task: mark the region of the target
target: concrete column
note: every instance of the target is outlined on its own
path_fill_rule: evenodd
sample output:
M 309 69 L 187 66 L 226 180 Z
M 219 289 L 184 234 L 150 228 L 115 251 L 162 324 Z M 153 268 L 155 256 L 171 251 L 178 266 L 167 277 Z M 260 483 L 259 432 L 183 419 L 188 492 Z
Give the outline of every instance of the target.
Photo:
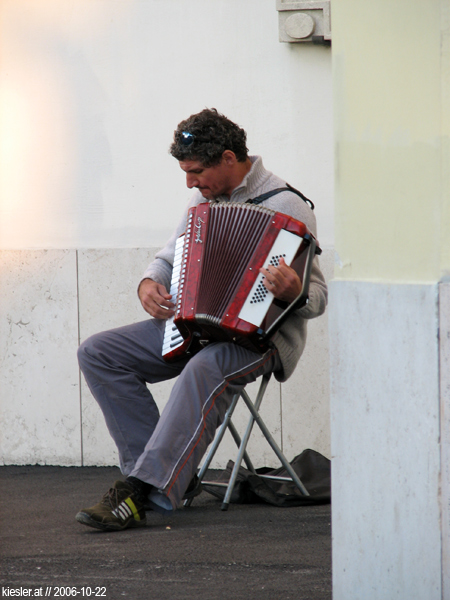
M 443 592 L 442 597 L 446 600 L 450 597 L 450 283 L 440 283 L 439 304 L 439 310 L 440 330 L 439 334 L 440 352 L 440 400 L 441 454 L 441 474 L 442 544 L 442 576 Z
M 381 0 L 369 3 L 342 0 L 333 4 L 333 65 L 336 154 L 336 279 L 330 285 L 331 442 L 333 473 L 333 600 L 371 599 L 450 600 L 450 148 L 450 0 L 431 0 L 427 3 Z
M 334 599 L 359 600 L 401 598 L 407 600 L 441 600 L 441 460 L 440 427 L 438 286 L 434 284 L 389 284 L 335 281 L 331 286 L 330 319 L 332 346 L 332 383 L 333 547 Z

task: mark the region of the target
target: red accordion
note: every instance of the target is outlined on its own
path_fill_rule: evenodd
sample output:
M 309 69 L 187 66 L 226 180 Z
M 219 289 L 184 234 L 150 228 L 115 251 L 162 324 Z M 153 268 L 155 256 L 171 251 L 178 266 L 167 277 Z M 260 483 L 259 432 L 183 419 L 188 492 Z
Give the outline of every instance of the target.
M 211 341 L 224 341 L 237 343 L 255 351 L 264 352 L 269 346 L 273 325 L 282 319 L 287 305 L 277 300 L 265 287 L 259 269 L 270 264 L 277 266 L 281 257 L 298 273 L 303 285 L 302 293 L 291 308 L 295 308 L 307 302 L 307 291 L 313 256 L 321 252 L 314 237 L 303 223 L 287 215 L 256 205 L 225 202 L 211 202 L 200 204 L 190 209 L 185 234 L 179 237 L 176 244 L 171 287 L 172 301 L 176 303 L 175 316 L 167 321 L 162 354 L 166 361 L 176 360 L 190 353 L 195 353 Z

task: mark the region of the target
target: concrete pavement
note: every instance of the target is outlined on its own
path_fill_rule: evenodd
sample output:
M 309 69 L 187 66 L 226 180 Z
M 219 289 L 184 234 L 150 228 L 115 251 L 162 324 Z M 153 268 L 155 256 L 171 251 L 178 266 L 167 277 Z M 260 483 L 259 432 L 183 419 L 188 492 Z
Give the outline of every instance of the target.
M 225 512 L 220 510 L 221 502 L 205 492 L 195 499 L 190 508 L 180 510 L 170 517 L 147 513 L 148 527 L 107 534 L 81 525 L 73 519 L 79 509 L 96 503 L 120 475 L 118 468 L 76 468 L 29 466 L 0 467 L 1 548 L 0 598 L 16 590 L 49 597 L 100 597 L 116 600 L 123 598 L 134 600 L 157 598 L 167 600 L 194 600 L 202 598 L 213 600 L 331 600 L 331 509 L 329 505 L 307 507 L 279 508 L 261 504 L 233 505 Z

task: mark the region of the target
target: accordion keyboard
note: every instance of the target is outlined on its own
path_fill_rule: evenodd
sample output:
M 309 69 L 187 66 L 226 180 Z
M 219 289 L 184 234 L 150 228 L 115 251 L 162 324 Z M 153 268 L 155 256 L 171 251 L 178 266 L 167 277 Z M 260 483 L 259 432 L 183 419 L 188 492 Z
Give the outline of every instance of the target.
M 177 299 L 178 286 L 180 278 L 183 255 L 184 239 L 184 234 L 177 239 L 175 250 L 170 291 L 172 297 L 171 301 L 176 305 Z M 184 340 L 174 322 L 174 317 L 170 317 L 166 322 L 165 329 L 162 352 L 163 357 L 167 354 L 183 344 Z

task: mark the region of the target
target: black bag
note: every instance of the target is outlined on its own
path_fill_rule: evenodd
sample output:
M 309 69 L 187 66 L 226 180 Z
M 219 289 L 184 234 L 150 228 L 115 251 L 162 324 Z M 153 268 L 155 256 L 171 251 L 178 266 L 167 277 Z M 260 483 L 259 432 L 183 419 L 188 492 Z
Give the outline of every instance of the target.
M 231 498 L 230 503 L 268 503 L 275 506 L 284 507 L 317 504 L 326 504 L 331 502 L 331 465 L 330 460 L 314 450 L 307 449 L 293 459 L 290 464 L 308 491 L 310 495 L 305 497 L 292 482 L 280 482 L 263 478 L 258 475 L 276 475 L 284 477 L 289 476 L 284 467 L 273 469 L 266 467 L 256 470 L 256 475 L 243 467 L 240 467 Z M 202 487 L 207 492 L 222 500 L 226 492 L 226 488 L 213 486 L 204 483 Z M 228 482 L 234 466 L 233 461 L 229 461 L 226 468 L 221 474 L 217 480 L 221 482 Z

